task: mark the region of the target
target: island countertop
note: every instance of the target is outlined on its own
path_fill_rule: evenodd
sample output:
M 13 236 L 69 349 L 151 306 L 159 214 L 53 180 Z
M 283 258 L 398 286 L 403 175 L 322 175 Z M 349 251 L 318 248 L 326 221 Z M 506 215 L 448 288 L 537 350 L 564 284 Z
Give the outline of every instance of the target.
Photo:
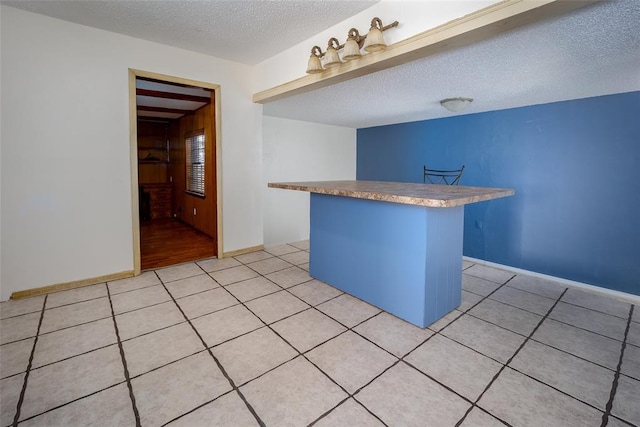
M 324 181 L 268 183 L 268 187 L 309 192 L 323 194 L 389 202 L 430 207 L 452 207 L 515 195 L 514 189 L 500 188 L 477 187 L 391 182 L 352 180 L 345 181 Z

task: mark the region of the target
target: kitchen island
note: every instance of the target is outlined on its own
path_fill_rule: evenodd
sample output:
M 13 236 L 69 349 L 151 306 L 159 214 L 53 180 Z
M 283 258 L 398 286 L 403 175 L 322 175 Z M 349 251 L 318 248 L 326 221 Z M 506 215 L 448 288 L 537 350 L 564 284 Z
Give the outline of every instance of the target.
M 301 182 L 269 183 L 268 187 L 310 192 L 310 275 L 318 279 L 421 327 L 426 327 L 457 307 L 461 300 L 462 254 L 464 205 L 510 196 L 515 192 L 511 189 L 368 181 L 322 181 L 318 182 Z

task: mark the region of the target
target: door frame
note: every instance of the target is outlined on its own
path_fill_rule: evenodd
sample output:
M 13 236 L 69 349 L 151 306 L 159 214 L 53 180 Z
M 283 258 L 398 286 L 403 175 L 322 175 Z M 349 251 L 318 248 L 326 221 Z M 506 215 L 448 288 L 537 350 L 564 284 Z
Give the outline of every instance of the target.
M 129 68 L 129 94 L 130 126 L 130 153 L 131 175 L 132 236 L 134 269 L 134 275 L 140 275 L 141 269 L 140 228 L 138 190 L 138 161 L 137 138 L 137 112 L 136 89 L 136 78 L 141 77 L 211 89 L 214 93 L 214 129 L 215 133 L 216 201 L 216 214 L 217 258 L 223 258 L 222 211 L 222 171 L 221 146 L 222 136 L 221 132 L 220 85 L 151 72 Z

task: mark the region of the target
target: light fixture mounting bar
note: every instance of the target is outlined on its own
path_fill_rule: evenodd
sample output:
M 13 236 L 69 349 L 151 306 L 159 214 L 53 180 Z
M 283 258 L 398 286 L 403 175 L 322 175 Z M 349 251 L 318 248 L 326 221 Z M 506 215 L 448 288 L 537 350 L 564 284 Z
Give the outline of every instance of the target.
M 381 31 L 385 31 L 391 28 L 397 27 L 399 24 L 399 22 L 398 21 L 394 21 L 394 22 L 388 25 L 382 27 L 381 30 Z
M 341 66 L 346 61 L 351 61 L 359 59 L 363 56 L 359 49 L 364 49 L 369 52 L 376 52 L 384 50 L 387 45 L 383 37 L 382 32 L 390 28 L 398 26 L 398 20 L 388 25 L 384 26 L 380 18 L 374 17 L 371 22 L 371 26 L 367 35 L 361 36 L 357 29 L 351 28 L 348 33 L 347 40 L 342 45 L 335 36 L 329 39 L 326 51 L 323 52 L 321 48 L 316 45 L 312 47 L 307 67 L 307 74 L 319 74 L 331 68 L 336 68 Z M 343 50 L 342 58 L 340 58 L 339 51 Z M 324 57 L 324 67 L 322 61 L 319 60 Z M 368 41 L 366 36 L 370 36 Z
M 357 40 L 361 48 L 368 34 L 364 35 L 360 35 L 357 29 L 351 28 L 349 31 L 348 35 L 351 36 L 352 32 L 355 32 L 356 38 L 356 42 Z M 399 24 L 398 20 L 391 23 L 391 24 L 381 27 L 381 31 L 385 31 L 391 28 L 397 27 Z M 346 43 L 347 42 L 334 46 L 336 50 L 340 50 L 344 48 Z M 312 49 L 312 53 L 314 48 L 320 49 L 321 54 L 320 57 L 324 56 L 325 52 L 322 52 L 321 48 L 315 45 Z M 330 40 L 334 39 L 337 40 L 337 39 L 332 37 Z M 380 18 L 374 18 L 375 20 Z

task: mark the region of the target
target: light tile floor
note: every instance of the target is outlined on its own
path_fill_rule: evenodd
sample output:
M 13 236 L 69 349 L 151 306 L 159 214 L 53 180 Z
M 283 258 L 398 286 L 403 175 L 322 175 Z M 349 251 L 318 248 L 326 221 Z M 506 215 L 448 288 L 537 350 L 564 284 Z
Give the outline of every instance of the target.
M 464 261 L 463 266 L 463 301 L 459 308 L 423 330 L 308 276 L 309 243 L 305 240 L 223 260 L 212 259 L 146 272 L 142 276 L 0 304 L 0 360 L 1 426 L 117 426 L 199 426 L 203 425 L 336 426 L 619 426 L 640 425 L 640 312 L 631 304 L 534 278 Z

